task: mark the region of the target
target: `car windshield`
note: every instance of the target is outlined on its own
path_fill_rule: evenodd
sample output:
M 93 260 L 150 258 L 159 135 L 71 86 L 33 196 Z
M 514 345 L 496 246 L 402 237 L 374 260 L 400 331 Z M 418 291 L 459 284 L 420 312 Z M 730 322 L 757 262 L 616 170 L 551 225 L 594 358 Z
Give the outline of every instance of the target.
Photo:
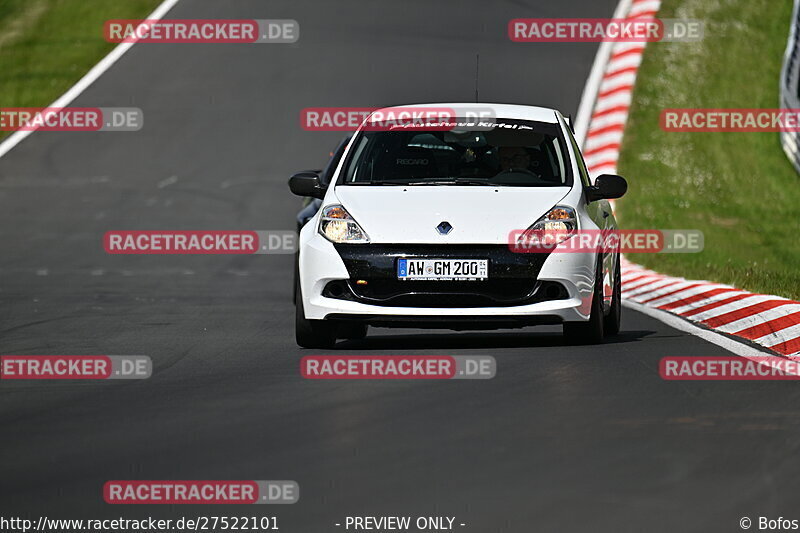
M 546 187 L 571 185 L 571 174 L 564 140 L 558 124 L 505 119 L 492 119 L 491 123 L 471 121 L 467 119 L 455 119 L 444 129 L 440 123 L 430 127 L 420 125 L 412 128 L 399 128 L 386 131 L 362 131 L 351 148 L 346 165 L 340 176 L 339 185 L 469 185 Z

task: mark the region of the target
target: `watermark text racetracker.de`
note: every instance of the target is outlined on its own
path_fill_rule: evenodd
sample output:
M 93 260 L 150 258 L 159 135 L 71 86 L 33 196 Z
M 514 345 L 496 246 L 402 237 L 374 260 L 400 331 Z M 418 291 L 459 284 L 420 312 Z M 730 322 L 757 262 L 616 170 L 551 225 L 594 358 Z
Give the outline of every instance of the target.
M 458 112 L 452 108 L 433 106 L 400 106 L 391 108 L 369 107 L 311 107 L 302 109 L 300 113 L 300 126 L 305 131 L 340 131 L 349 132 L 354 131 L 362 125 L 365 131 L 386 131 L 418 128 L 430 131 L 447 131 L 460 127 L 470 127 L 474 129 L 490 129 L 496 125 L 494 109 L 478 106 L 468 108 L 460 107 Z
M 695 381 L 719 381 L 732 380 L 736 381 L 759 380 L 800 380 L 800 358 L 785 358 L 766 354 L 762 356 L 750 356 L 746 358 L 734 356 L 670 356 L 662 358 L 659 363 L 659 373 L 662 379 L 680 381 L 684 380 Z
M 373 379 L 377 380 L 422 379 L 430 380 L 447 379 L 492 379 L 496 374 L 496 360 L 491 356 L 306 356 L 301 359 L 301 375 L 308 379 Z
M 694 42 L 702 40 L 704 36 L 704 21 L 696 19 L 663 19 L 639 17 L 625 19 L 603 18 L 519 18 L 510 20 L 507 29 L 511 41 L 532 43 L 543 42 Z
M 97 355 L 88 356 L 66 355 L 5 355 L 0 357 L 0 380 L 58 380 L 73 379 L 94 380 L 117 379 L 148 379 L 152 374 L 152 362 L 150 356 L 119 356 Z
M 79 132 L 100 131 L 138 131 L 143 127 L 144 117 L 141 109 L 129 107 L 59 107 L 27 108 L 0 108 L 0 130 L 5 131 L 75 131 Z
M 660 114 L 660 126 L 663 131 L 670 132 L 800 132 L 800 109 L 756 108 L 668 108 L 662 110 Z
M 125 19 L 106 20 L 103 31 L 106 41 L 114 43 L 219 43 L 231 44 L 238 43 L 253 43 L 286 44 L 297 42 L 300 36 L 300 27 L 298 21 L 291 19 L 184 19 L 161 20 L 139 19 L 135 20 Z
M 113 504 L 293 504 L 299 500 L 300 490 L 297 482 L 289 480 L 272 481 L 262 480 L 113 480 L 105 483 L 103 490 L 103 497 L 106 503 Z
M 508 245 L 510 250 L 517 253 L 618 253 L 700 253 L 704 247 L 704 236 L 701 230 L 595 230 L 589 229 L 577 230 L 555 229 L 528 229 L 509 232 Z
M 297 235 L 296 231 L 280 230 L 213 231 L 195 230 L 181 231 L 159 230 L 129 231 L 109 231 L 104 235 L 103 244 L 105 251 L 109 254 L 135 255 L 172 254 L 290 254 L 295 252 L 297 244 Z

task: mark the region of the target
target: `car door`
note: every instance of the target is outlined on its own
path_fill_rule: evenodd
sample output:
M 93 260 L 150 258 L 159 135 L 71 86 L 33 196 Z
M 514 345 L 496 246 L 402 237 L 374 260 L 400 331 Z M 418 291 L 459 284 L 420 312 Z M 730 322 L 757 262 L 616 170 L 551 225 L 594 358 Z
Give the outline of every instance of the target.
M 592 220 L 603 232 L 617 229 L 616 221 L 609 201 L 605 199 L 597 200 L 589 202 L 584 192 L 584 199 L 587 203 L 586 211 Z M 602 253 L 603 266 L 602 268 L 603 298 L 604 311 L 610 309 L 613 293 L 613 285 L 618 253 Z M 570 131 L 569 136 L 576 156 L 579 169 L 580 178 L 584 191 L 592 185 L 582 154 Z

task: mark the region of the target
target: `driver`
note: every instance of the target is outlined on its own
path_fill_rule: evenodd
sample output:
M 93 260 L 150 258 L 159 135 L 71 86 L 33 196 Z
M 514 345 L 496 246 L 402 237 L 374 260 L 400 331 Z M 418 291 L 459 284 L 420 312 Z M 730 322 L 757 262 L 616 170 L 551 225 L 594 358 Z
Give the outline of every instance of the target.
M 507 171 L 513 169 L 520 169 L 529 170 L 531 159 L 530 155 L 523 147 L 519 146 L 513 147 L 504 146 L 499 148 L 498 154 L 499 156 L 501 171 Z

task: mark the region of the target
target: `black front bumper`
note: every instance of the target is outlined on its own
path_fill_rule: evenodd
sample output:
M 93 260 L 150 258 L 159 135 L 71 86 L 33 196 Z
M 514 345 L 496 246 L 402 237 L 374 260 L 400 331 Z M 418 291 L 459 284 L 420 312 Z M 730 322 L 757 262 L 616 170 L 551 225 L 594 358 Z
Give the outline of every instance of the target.
M 428 244 L 374 245 L 335 244 L 335 248 L 340 255 L 351 279 L 331 282 L 324 289 L 323 296 L 380 306 L 401 307 L 463 308 L 468 307 L 507 307 L 568 298 L 566 288 L 555 282 L 537 280 L 548 253 L 524 254 L 512 252 L 506 245 L 438 245 Z M 476 259 L 489 259 L 488 279 L 468 281 L 438 281 L 398 280 L 397 275 L 397 262 L 399 258 Z

